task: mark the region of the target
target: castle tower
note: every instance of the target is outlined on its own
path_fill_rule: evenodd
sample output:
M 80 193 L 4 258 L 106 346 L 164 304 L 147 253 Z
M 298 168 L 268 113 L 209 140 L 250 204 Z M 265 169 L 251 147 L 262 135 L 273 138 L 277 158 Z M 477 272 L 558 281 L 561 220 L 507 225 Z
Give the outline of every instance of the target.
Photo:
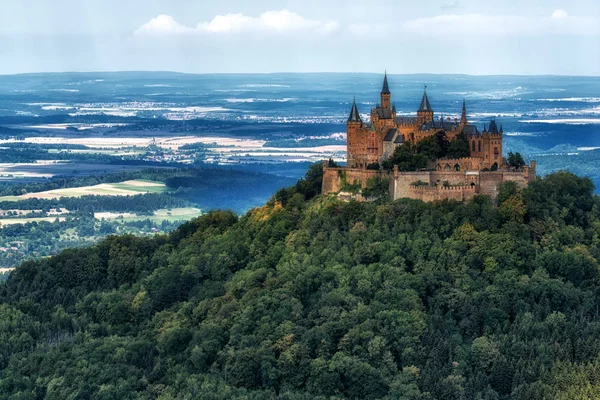
M 354 100 L 347 122 L 347 166 L 352 167 L 361 163 L 361 157 L 358 155 L 365 151 L 361 151 L 364 146 L 364 141 L 361 137 L 361 131 L 363 127 L 363 123 L 358 110 L 355 99 Z
M 417 112 L 418 120 L 419 118 L 420 123 L 426 123 L 433 120 L 433 110 L 430 105 L 427 95 L 426 91 L 426 87 L 425 85 L 424 92 L 420 106 Z
M 391 106 L 391 93 L 389 89 L 387 77 L 387 72 L 386 70 L 384 77 L 383 85 L 381 93 L 381 105 L 383 109 L 387 109 L 389 110 Z
M 463 98 L 462 111 L 460 123 L 460 124 L 464 126 L 465 125 L 468 123 L 467 120 L 467 116 L 465 100 Z
M 488 127 L 484 126 L 484 131 L 482 134 L 483 148 L 483 152 L 482 156 L 485 161 L 491 168 L 495 163 L 499 169 L 503 166 L 502 153 L 503 155 L 503 132 L 501 127 L 499 130 L 495 120 L 491 120 Z

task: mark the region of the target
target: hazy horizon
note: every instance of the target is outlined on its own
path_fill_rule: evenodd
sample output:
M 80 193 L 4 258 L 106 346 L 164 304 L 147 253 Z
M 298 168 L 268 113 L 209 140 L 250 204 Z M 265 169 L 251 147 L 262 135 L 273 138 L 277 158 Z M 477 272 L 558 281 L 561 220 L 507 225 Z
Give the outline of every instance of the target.
M 28 72 L 6 73 L 0 72 L 0 76 L 36 75 L 51 74 L 102 74 L 121 73 L 160 74 L 200 75 L 297 75 L 340 74 L 373 75 L 383 75 L 385 71 L 363 71 L 359 72 L 351 71 L 314 71 L 308 72 L 286 71 L 262 72 L 192 72 L 169 70 L 82 70 L 80 71 L 75 70 L 71 71 L 46 71 Z M 600 74 L 595 75 L 575 74 L 537 74 L 533 73 L 527 74 L 489 74 L 467 73 L 437 73 L 425 72 L 395 73 L 387 72 L 388 75 L 393 76 L 435 75 L 469 76 L 478 77 L 531 77 L 535 76 L 544 77 L 544 76 L 551 77 L 581 77 L 600 78 Z
M 600 2 L 593 0 L 550 0 L 542 2 L 507 0 L 484 2 L 473 0 L 430 0 L 419 4 L 406 0 L 334 0 L 327 2 L 316 0 L 258 0 L 251 3 L 240 0 L 225 2 L 146 0 L 86 0 L 59 0 L 49 3 L 44 0 L 31 0 L 27 2 L 0 2 L 0 74 L 81 71 L 175 71 L 183 73 L 272 73 L 279 71 L 298 73 L 329 72 L 383 72 L 384 68 L 391 74 L 546 75 L 600 76 Z

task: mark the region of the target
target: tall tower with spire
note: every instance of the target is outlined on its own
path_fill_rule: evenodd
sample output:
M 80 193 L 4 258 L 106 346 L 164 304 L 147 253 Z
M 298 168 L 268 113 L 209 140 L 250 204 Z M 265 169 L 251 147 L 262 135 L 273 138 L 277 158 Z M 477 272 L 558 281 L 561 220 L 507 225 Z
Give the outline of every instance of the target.
M 381 93 L 381 105 L 383 109 L 388 109 L 388 111 L 391 107 L 391 93 L 389 89 L 388 81 L 387 76 L 387 71 L 385 71 L 383 85 Z
M 363 123 L 359 113 L 355 98 L 347 122 L 347 166 L 352 167 L 361 163 L 361 158 L 357 155 L 360 154 L 364 139 L 361 134 L 363 126 Z
M 462 108 L 462 112 L 461 117 L 460 124 L 464 126 L 465 125 L 469 122 L 467 120 L 467 116 L 465 100 L 463 98 Z
M 427 86 L 424 87 L 424 92 L 420 106 L 417 112 L 417 117 L 421 124 L 429 122 L 433 120 L 433 110 L 429 102 L 426 91 Z

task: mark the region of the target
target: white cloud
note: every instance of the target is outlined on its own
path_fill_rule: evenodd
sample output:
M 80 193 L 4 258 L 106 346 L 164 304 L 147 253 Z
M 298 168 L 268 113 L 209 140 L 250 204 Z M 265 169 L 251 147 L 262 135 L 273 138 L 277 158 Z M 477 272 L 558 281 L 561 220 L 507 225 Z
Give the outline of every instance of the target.
M 418 34 L 446 35 L 459 34 L 490 35 L 544 35 L 553 34 L 600 35 L 600 18 L 569 16 L 565 10 L 557 9 L 548 17 L 500 16 L 492 16 L 480 14 L 451 14 L 417 19 L 405 22 L 402 26 L 402 31 Z
M 564 18 L 568 17 L 568 13 L 565 10 L 561 9 L 557 9 L 552 13 L 551 18 L 556 18 L 554 19 L 560 18 Z
M 162 14 L 152 19 L 138 28 L 135 32 L 136 35 L 159 34 L 179 34 L 193 32 L 193 29 L 189 28 L 178 23 L 175 20 L 172 16 Z
M 172 16 L 160 15 L 144 24 L 135 31 L 135 35 L 158 35 L 206 33 L 211 34 L 261 31 L 268 32 L 279 32 L 310 31 L 322 34 L 328 34 L 338 29 L 338 22 L 331 20 L 314 20 L 305 18 L 286 9 L 282 10 L 265 12 L 258 17 L 252 17 L 239 13 L 235 14 L 217 15 L 210 21 L 198 23 L 195 29 L 178 23 Z

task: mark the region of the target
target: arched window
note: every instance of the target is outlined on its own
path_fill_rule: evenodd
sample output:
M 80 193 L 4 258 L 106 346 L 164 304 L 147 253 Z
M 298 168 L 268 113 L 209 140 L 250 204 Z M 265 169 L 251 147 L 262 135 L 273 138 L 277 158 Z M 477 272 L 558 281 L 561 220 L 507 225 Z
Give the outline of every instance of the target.
M 457 162 L 457 164 L 455 164 L 454 169 L 456 171 L 460 171 L 460 166 Z
M 475 152 L 476 148 L 476 146 L 475 141 L 472 141 L 472 151 Z
M 481 141 L 478 141 L 478 151 L 481 152 Z
M 437 164 L 436 167 L 436 171 L 442 171 L 442 168 L 440 164 Z
M 451 171 L 451 168 L 449 164 L 446 164 L 444 168 L 444 171 Z

